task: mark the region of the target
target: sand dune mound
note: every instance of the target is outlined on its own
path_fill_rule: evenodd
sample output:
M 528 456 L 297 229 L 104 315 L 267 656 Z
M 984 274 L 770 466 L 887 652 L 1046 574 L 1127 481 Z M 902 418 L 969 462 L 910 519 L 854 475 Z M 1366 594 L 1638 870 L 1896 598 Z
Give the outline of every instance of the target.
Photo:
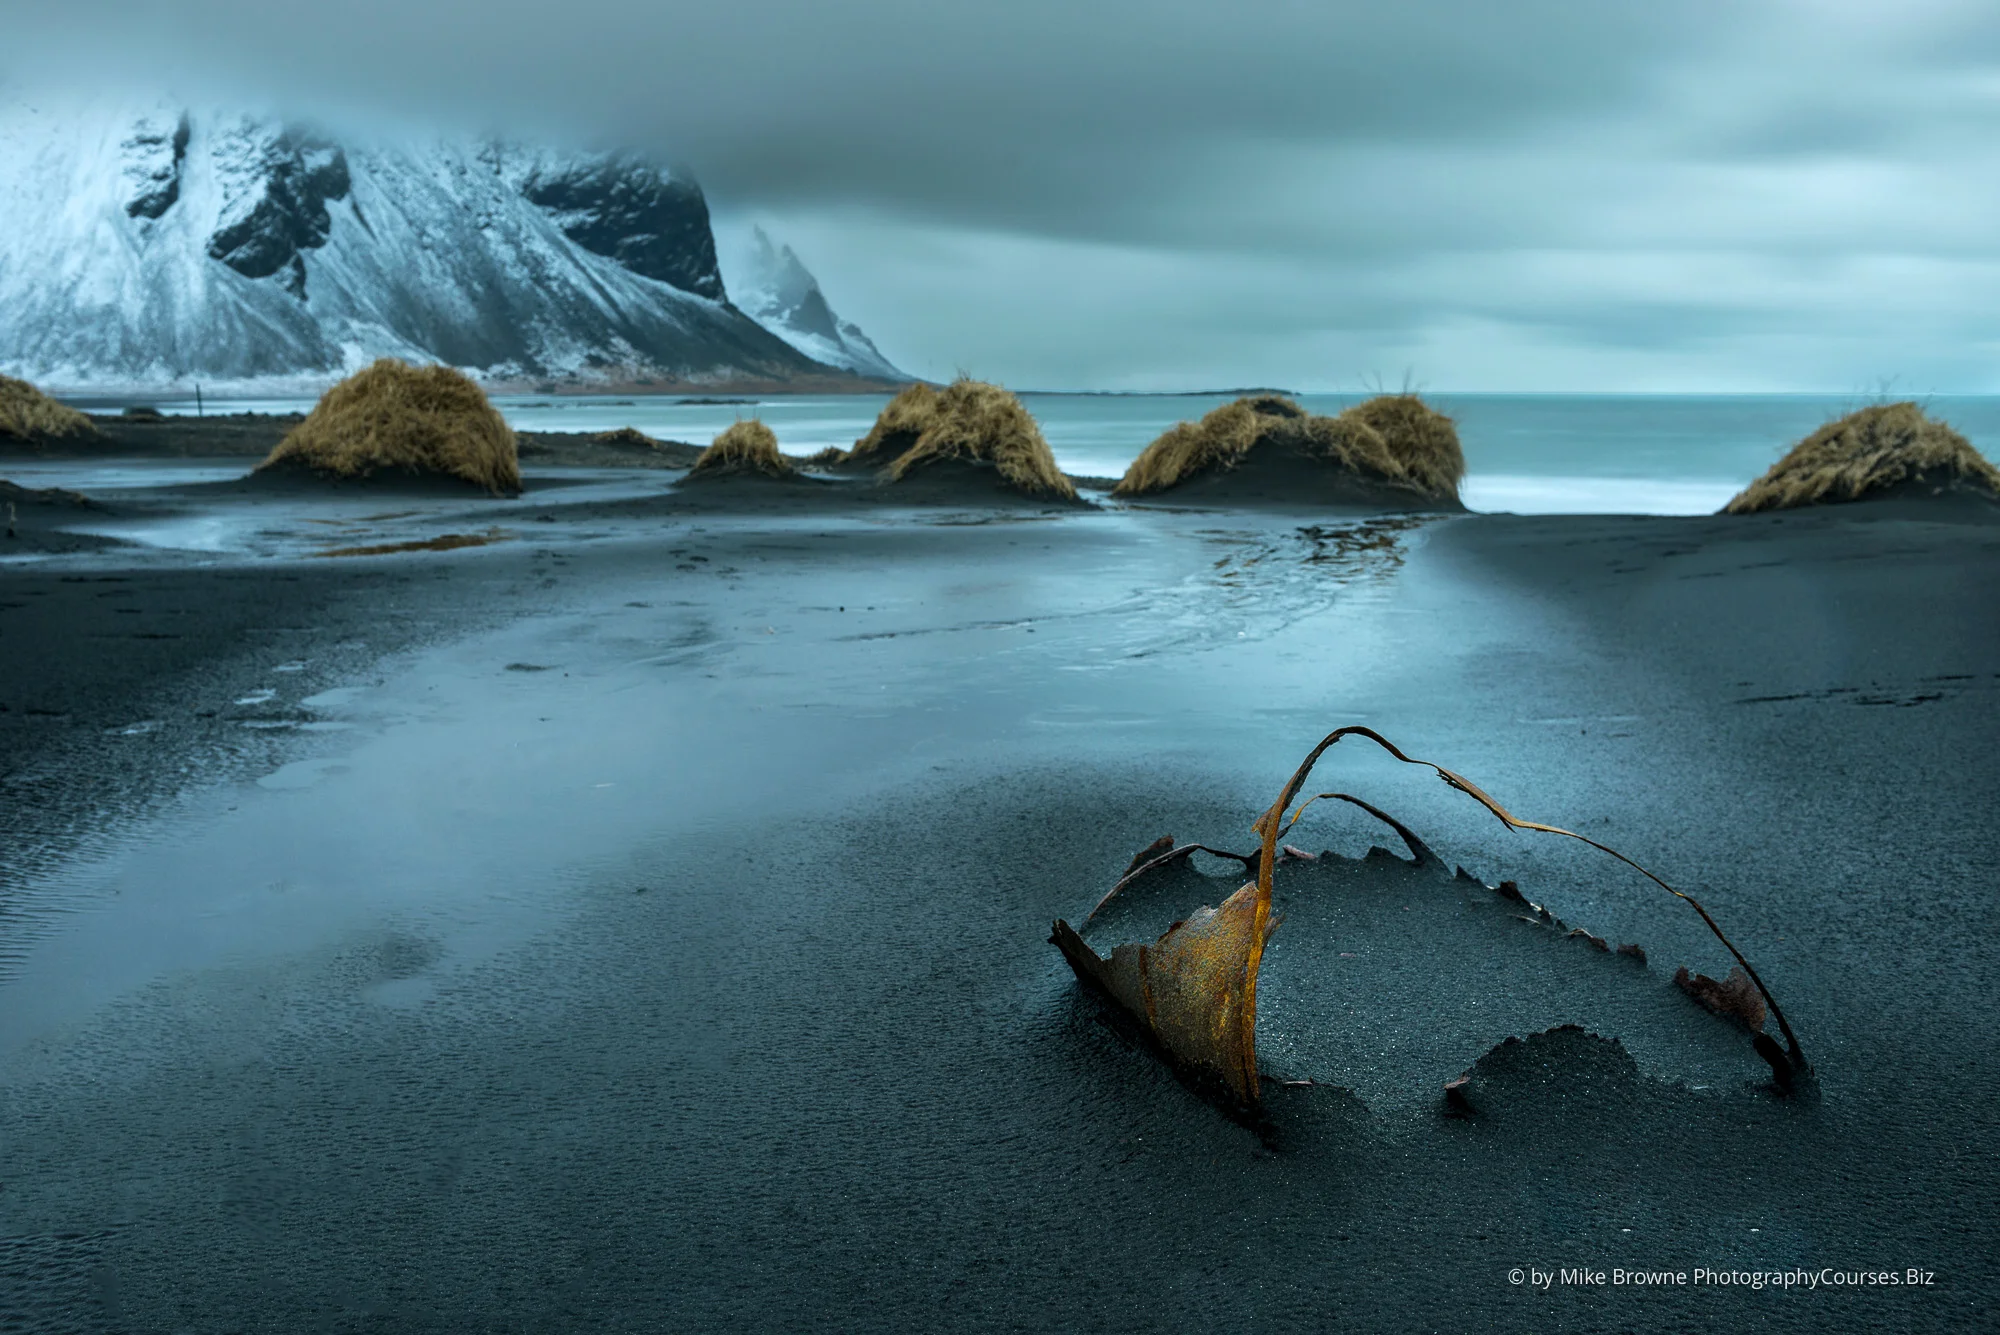
M 1279 432 L 1285 424 L 1307 418 L 1303 410 L 1286 399 L 1268 397 L 1256 399 L 1240 399 L 1212 410 L 1197 422 L 1179 422 L 1149 444 L 1132 464 L 1111 494 L 1118 496 L 1138 496 L 1166 490 L 1202 473 L 1234 467 L 1258 442 Z
M 847 452 L 822 451 L 812 459 L 822 465 L 852 470 L 875 469 L 887 466 L 917 443 L 925 431 L 939 419 L 941 393 L 926 383 L 914 383 L 898 393 L 884 408 L 867 434 Z
M 63 488 L 28 488 L 0 477 L 0 505 L 36 505 L 94 509 L 102 508 L 83 493 Z
M 515 435 L 476 384 L 457 370 L 439 365 L 419 367 L 393 359 L 382 359 L 329 389 L 305 420 L 285 436 L 257 471 L 298 469 L 329 478 L 447 477 L 460 479 L 498 495 L 519 493 L 521 484 Z
M 1196 484 L 1220 496 L 1241 493 L 1245 498 L 1346 501 L 1390 507 L 1437 505 L 1458 508 L 1457 486 L 1464 473 L 1464 459 L 1453 422 L 1412 394 L 1381 395 L 1330 417 L 1309 414 L 1294 401 L 1278 396 L 1246 397 L 1213 410 L 1197 422 L 1176 424 L 1145 448 L 1112 492 L 1115 497 L 1145 497 Z
M 590 438 L 592 444 L 638 449 L 658 449 L 662 442 L 630 426 L 594 433 Z
M 922 473 L 932 480 L 953 472 L 972 482 L 987 473 L 1006 488 L 1031 496 L 1073 501 L 1078 499 L 1073 485 L 1060 471 L 1037 423 L 1015 395 L 996 385 L 962 378 L 939 392 L 921 384 L 903 392 L 885 408 L 876 425 L 849 456 L 850 461 L 881 458 L 898 445 L 904 446 L 883 467 L 881 478 L 888 485 L 909 482 Z
M 50 397 L 28 382 L 0 375 L 0 436 L 11 436 L 24 439 L 71 438 L 94 436 L 99 433 L 88 417 Z
M 1725 507 L 1725 512 L 1737 514 L 1862 499 L 1901 491 L 1909 487 L 1980 491 L 2000 500 L 2000 472 L 1952 427 L 1929 418 L 1914 402 L 1870 406 L 1825 425 L 1804 439 Z
M 1372 430 L 1380 439 L 1390 467 L 1401 481 L 1428 497 L 1457 499 L 1457 487 L 1466 472 L 1463 451 L 1452 419 L 1430 407 L 1415 393 L 1378 395 L 1340 414 Z M 1370 459 L 1365 466 L 1381 467 Z
M 776 436 L 770 427 L 760 421 L 752 419 L 736 422 L 719 434 L 693 465 L 688 480 L 720 478 L 730 476 L 754 476 L 785 480 L 799 476 L 796 467 L 780 453 Z

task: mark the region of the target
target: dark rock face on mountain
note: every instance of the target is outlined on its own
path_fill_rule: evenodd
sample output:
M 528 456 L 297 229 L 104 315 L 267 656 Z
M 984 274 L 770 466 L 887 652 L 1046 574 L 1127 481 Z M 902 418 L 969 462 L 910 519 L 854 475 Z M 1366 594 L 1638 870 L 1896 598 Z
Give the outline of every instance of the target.
M 725 296 L 705 196 L 692 181 L 672 178 L 645 163 L 620 154 L 534 169 L 521 183 L 523 196 L 552 215 L 568 238 L 593 253 L 613 259 L 628 270 L 706 298 L 721 300 Z
M 276 380 L 320 381 L 380 356 L 441 361 L 501 381 L 707 386 L 725 382 L 838 383 L 854 374 L 846 361 L 823 362 L 728 301 L 704 196 L 693 179 L 633 155 L 552 151 L 496 142 L 334 137 L 278 120 L 168 105 L 83 112 L 0 103 L 0 372 L 66 388 L 186 382 L 273 388 Z
M 125 206 L 128 217 L 158 219 L 179 199 L 181 173 L 191 130 L 185 114 L 170 123 L 156 118 L 142 119 L 120 146 L 122 151 L 122 177 L 131 190 Z
M 305 298 L 306 270 L 301 252 L 325 245 L 333 226 L 328 201 L 346 199 L 352 186 L 346 155 L 335 145 L 294 129 L 246 123 L 223 133 L 218 159 L 224 163 L 224 187 L 229 195 L 222 224 L 208 239 L 207 254 L 252 280 L 279 275 L 282 285 L 296 297 Z

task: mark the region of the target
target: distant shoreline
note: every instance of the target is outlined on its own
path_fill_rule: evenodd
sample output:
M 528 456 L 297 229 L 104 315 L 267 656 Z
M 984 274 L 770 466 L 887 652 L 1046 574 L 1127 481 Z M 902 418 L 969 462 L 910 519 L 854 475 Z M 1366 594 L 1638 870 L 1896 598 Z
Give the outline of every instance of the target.
M 581 400 L 620 398 L 711 406 L 721 403 L 812 398 L 892 395 L 918 382 L 938 387 L 937 380 L 865 381 L 846 379 L 786 384 L 753 380 L 677 386 L 618 384 L 550 386 L 545 382 L 499 382 L 482 385 L 491 397 Z M 1780 391 L 1694 390 L 1667 391 L 1430 389 L 1424 392 L 1433 401 L 1472 400 L 1554 400 L 1617 402 L 1695 400 L 1736 401 L 1865 401 L 1869 396 L 1835 391 L 1788 390 Z M 1010 390 L 1019 397 L 1136 400 L 1218 399 L 1257 396 L 1361 398 L 1369 392 L 1361 389 L 1297 389 L 1273 387 L 1235 387 L 1191 390 L 1106 390 L 1027 388 Z M 197 398 L 194 386 L 151 385 L 67 387 L 52 382 L 41 386 L 54 398 L 86 412 L 113 412 L 128 406 L 192 405 Z M 200 388 L 203 402 L 225 412 L 236 403 L 275 400 L 314 400 L 330 386 L 330 382 L 280 382 L 267 387 Z M 2000 400 L 2000 392 L 1943 392 L 1919 397 L 1922 402 Z

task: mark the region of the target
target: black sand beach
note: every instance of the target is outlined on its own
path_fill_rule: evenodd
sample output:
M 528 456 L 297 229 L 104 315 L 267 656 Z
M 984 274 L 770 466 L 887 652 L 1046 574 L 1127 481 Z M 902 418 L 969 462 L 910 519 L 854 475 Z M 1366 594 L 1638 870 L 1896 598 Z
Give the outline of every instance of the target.
M 988 489 L 886 499 L 857 483 L 683 489 L 656 468 L 536 465 L 521 498 L 243 488 L 193 455 L 135 463 L 94 491 L 72 460 L 0 460 L 20 485 L 82 489 L 104 510 L 0 561 L 0 1328 L 97 1331 L 1136 1330 L 1964 1330 L 1995 1322 L 1995 925 L 2000 513 L 1981 503 L 1908 499 L 1728 518 L 1376 516 L 1303 510 L 999 504 Z M 1259 987 L 1267 1124 L 1232 1121 L 1137 1045 L 1046 942 L 1052 918 L 1078 919 L 1159 834 L 1247 852 L 1251 822 L 1322 733 L 1356 721 L 1473 778 L 1521 815 L 1589 833 L 1703 898 L 1780 998 L 1818 1072 L 1814 1089 L 1779 1098 L 1745 1037 L 1671 987 L 1681 963 L 1720 978 L 1730 961 L 1685 906 L 1588 848 L 1509 830 L 1428 774 L 1342 745 L 1319 775 L 1405 821 L 1443 861 L 1423 868 L 1361 812 L 1316 808 L 1286 841 L 1341 856 L 1280 868 L 1281 926 Z M 1090 928 L 1095 945 L 1141 938 L 1234 888 L 1233 867 L 1210 860 Z M 1486 887 L 1507 878 L 1568 923 L 1648 952 L 1642 965 L 1523 919 Z M 1613 1269 L 1689 1273 L 1689 1284 L 1611 1283 Z M 1446 1105 L 1443 1083 L 1471 1069 L 1469 1113 Z M 333 557 L 457 537 L 477 545 Z

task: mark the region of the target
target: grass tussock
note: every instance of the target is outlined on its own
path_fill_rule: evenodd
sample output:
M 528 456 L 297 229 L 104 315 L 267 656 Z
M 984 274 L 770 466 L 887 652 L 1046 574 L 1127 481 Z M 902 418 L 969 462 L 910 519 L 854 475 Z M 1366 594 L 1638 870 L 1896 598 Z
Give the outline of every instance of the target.
M 379 473 L 408 473 L 457 477 L 499 495 L 519 492 L 521 485 L 515 436 L 478 385 L 461 373 L 443 365 L 417 366 L 385 357 L 328 390 L 304 421 L 282 440 L 259 469 L 285 464 L 302 465 L 317 473 L 338 478 L 364 478 Z
M 926 383 L 914 383 L 897 394 L 884 408 L 867 434 L 839 458 L 838 462 L 854 465 L 884 466 L 894 461 L 913 446 L 938 416 L 941 394 Z
M 1035 420 L 1015 395 L 996 385 L 961 377 L 940 392 L 918 385 L 896 396 L 850 458 L 861 457 L 871 441 L 889 442 L 915 432 L 908 445 L 888 463 L 883 476 L 891 484 L 932 463 L 951 460 L 991 466 L 1007 484 L 1027 494 L 1076 500 L 1075 488 L 1057 466 L 1052 453 Z
M 1465 472 L 1464 457 L 1453 419 L 1425 404 L 1417 393 L 1381 394 L 1348 409 L 1339 415 L 1373 431 L 1380 439 L 1390 467 L 1403 483 L 1432 498 L 1454 497 Z
M 1857 499 L 1921 476 L 1970 481 L 2000 495 L 2000 472 L 1961 435 L 1944 423 L 1929 418 L 1914 402 L 1901 402 L 1867 407 L 1827 424 L 1799 442 L 1767 472 L 1727 504 L 1726 512 L 1737 514 Z
M 1197 422 L 1179 422 L 1149 444 L 1130 466 L 1112 494 L 1118 496 L 1141 495 L 1168 489 L 1191 477 L 1212 470 L 1232 467 L 1258 442 L 1278 429 L 1279 423 L 1301 419 L 1306 415 L 1288 400 L 1272 397 L 1257 399 L 1240 399 L 1212 410 Z
M 1167 490 L 1204 473 L 1234 468 L 1257 446 L 1284 448 L 1431 499 L 1455 499 L 1464 471 L 1464 459 L 1453 421 L 1412 394 L 1380 395 L 1331 417 L 1311 415 L 1290 399 L 1277 396 L 1246 397 L 1213 410 L 1197 422 L 1178 423 L 1145 448 L 1112 493 L 1129 498 Z
M 618 447 L 658 449 L 662 442 L 632 427 L 627 426 L 594 434 L 590 439 L 595 444 Z
M 55 400 L 26 381 L 0 375 L 0 434 L 28 438 L 68 438 L 97 435 L 97 430 L 87 416 Z
M 752 472 L 775 478 L 791 478 L 798 470 L 780 452 L 775 434 L 769 426 L 754 418 L 736 422 L 719 434 L 693 464 L 690 476 L 712 476 Z

